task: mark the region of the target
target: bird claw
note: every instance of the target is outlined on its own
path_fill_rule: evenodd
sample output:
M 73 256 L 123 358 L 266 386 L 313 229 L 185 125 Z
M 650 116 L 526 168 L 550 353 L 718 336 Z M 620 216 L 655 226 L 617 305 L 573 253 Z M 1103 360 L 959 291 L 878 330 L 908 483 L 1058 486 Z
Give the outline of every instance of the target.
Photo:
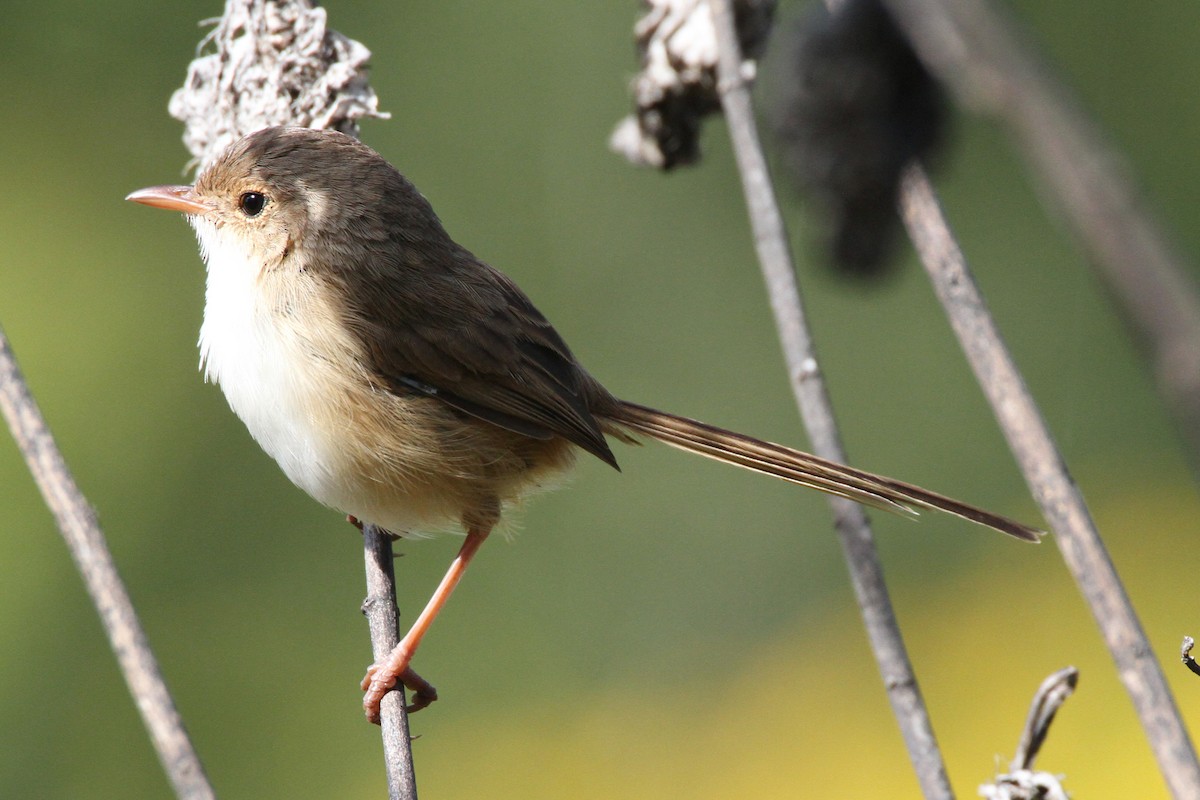
M 427 707 L 438 699 L 437 689 L 406 665 L 400 673 L 387 664 L 375 663 L 370 666 L 360 684 L 361 689 L 365 692 L 363 703 L 365 716 L 372 724 L 380 724 L 380 705 L 385 695 L 400 683 L 412 692 L 411 701 L 406 707 L 406 712 L 412 714 Z

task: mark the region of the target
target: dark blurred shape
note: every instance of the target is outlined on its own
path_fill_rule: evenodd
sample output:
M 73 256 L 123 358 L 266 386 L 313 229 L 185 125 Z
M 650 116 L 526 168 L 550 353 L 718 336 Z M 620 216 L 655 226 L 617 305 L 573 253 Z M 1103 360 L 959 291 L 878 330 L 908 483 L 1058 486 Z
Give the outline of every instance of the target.
M 827 243 L 829 260 L 843 274 L 867 278 L 882 274 L 893 259 L 899 224 L 896 203 L 900 175 L 904 165 L 914 158 L 927 160 L 943 140 L 947 115 L 943 92 L 914 53 L 879 0 L 846 0 L 835 13 L 820 7 L 809 13 L 800 27 L 793 58 L 795 82 L 781 80 L 783 100 L 775 129 L 783 147 L 784 163 L 805 192 L 819 204 L 827 226 Z

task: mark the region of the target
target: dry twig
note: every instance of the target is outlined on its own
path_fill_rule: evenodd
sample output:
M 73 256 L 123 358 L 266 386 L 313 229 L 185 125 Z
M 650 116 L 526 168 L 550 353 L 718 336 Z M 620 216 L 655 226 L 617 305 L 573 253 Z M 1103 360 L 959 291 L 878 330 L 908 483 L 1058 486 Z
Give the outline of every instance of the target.
M 1058 710 L 1073 693 L 1078 682 L 1078 669 L 1067 666 L 1047 677 L 1039 687 L 1032 702 L 1022 734 L 1008 773 L 997 775 L 993 782 L 979 786 L 979 794 L 988 800 L 1068 800 L 1068 796 L 1062 785 L 1062 776 L 1033 770 L 1035 760 Z
M 385 531 L 372 525 L 363 525 L 367 596 L 362 606 L 369 623 L 374 661 L 378 662 L 391 652 L 399 640 L 399 617 L 395 593 L 393 537 Z M 383 697 L 380 709 L 380 721 L 389 794 L 389 800 L 416 800 L 417 794 L 404 687 L 402 683 Z
M 98 613 L 121 670 L 159 758 L 177 796 L 186 800 L 206 800 L 215 796 L 184 727 L 127 592 L 121 580 L 92 507 L 80 491 L 22 375 L 6 336 L 0 329 L 0 409 L 55 520 Z
M 170 112 L 186 124 L 185 143 L 201 167 L 237 138 L 270 125 L 287 125 L 338 130 L 357 137 L 359 118 L 388 116 L 377 110 L 377 98 L 365 75 L 370 52 L 364 45 L 328 28 L 326 11 L 310 0 L 227 0 L 223 14 L 198 48 L 202 53 L 191 63 L 185 85 L 171 97 Z M 375 656 L 389 651 L 396 641 L 397 621 L 391 537 L 369 527 L 364 532 L 368 593 L 364 609 L 368 617 Z M 406 712 L 402 692 L 396 692 L 383 706 L 381 723 L 390 798 L 416 798 L 416 792 Z
M 944 217 L 928 178 L 919 166 L 912 165 L 904 177 L 901 201 L 902 217 L 941 302 L 1032 493 L 1052 529 L 1065 562 L 1090 607 L 1137 712 L 1167 782 L 1176 798 L 1200 797 L 1200 766 L 1158 663 L 1080 493 L 1072 479 L 1046 425 L 1002 339 Z
M 1200 666 L 1191 655 L 1195 642 L 1192 636 L 1184 636 L 1181 647 L 1181 660 L 1188 669 L 1195 674 L 1200 675 Z
M 275 124 L 338 130 L 357 137 L 359 118 L 387 116 L 377 111 L 377 99 L 364 72 L 371 53 L 364 45 L 328 28 L 326 11 L 310 0 L 227 0 L 223 16 L 200 44 L 200 51 L 211 45 L 214 51 L 197 57 L 189 67 L 186 83 L 171 99 L 170 112 L 186 123 L 185 143 L 201 167 L 232 141 L 246 134 Z M 375 656 L 389 651 L 396 641 L 397 622 L 391 538 L 368 527 L 364 532 L 368 589 L 367 612 Z M 416 792 L 406 710 L 401 691 L 383 704 L 381 721 L 389 796 L 393 798 L 416 798 Z
M 1110 289 L 1136 342 L 1146 354 L 1161 392 L 1174 415 L 1194 470 L 1200 473 L 1200 294 L 1188 265 L 1154 219 L 1119 157 L 1067 90 L 1044 69 L 1000 12 L 985 0 L 883 0 L 928 67 L 952 89 L 963 103 L 992 113 L 1008 126 L 1031 166 L 1031 174 L 1041 182 Z
M 817 363 L 813 341 L 807 325 L 787 237 L 757 132 L 730 0 L 709 0 L 716 31 L 719 55 L 717 83 L 744 188 L 755 242 L 792 385 L 814 451 L 823 457 L 846 462 L 829 394 Z M 869 522 L 861 507 L 847 500 L 828 498 L 869 639 L 921 788 L 926 798 L 953 798 L 953 794 L 933 730 L 887 593 Z

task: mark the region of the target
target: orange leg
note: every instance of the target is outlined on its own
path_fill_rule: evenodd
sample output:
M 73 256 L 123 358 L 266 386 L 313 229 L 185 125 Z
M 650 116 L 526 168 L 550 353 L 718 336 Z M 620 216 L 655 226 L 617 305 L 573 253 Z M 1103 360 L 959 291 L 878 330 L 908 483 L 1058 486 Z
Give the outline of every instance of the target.
M 384 659 L 370 666 L 361 684 L 364 694 L 363 707 L 368 720 L 378 724 L 380 703 L 384 695 L 395 686 L 398 680 L 415 692 L 411 711 L 419 710 L 436 699 L 436 690 L 408 667 L 412 658 L 431 625 L 460 581 L 467 567 L 490 532 L 490 526 L 486 528 L 471 527 L 458 554 L 427 604 L 406 635 Z

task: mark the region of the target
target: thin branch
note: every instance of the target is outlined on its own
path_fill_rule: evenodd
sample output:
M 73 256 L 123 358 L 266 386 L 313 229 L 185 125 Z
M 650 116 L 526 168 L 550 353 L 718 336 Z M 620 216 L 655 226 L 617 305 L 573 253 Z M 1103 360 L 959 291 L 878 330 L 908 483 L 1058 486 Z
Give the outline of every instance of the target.
M 925 63 L 966 103 L 994 114 L 1009 127 L 1031 167 L 1108 286 L 1138 346 L 1143 350 L 1183 439 L 1194 470 L 1200 474 L 1200 293 L 1188 264 L 1151 214 L 1120 158 L 1068 91 L 1045 70 L 1004 15 L 984 0 L 884 0 Z
M 378 662 L 387 656 L 399 641 L 399 617 L 396 599 L 392 538 L 387 532 L 372 525 L 363 525 L 367 596 L 363 604 L 363 611 L 368 620 L 374 661 Z M 417 794 L 404 687 L 399 683 L 395 690 L 385 695 L 380 705 L 382 735 L 389 796 L 389 800 L 416 800 Z
M 93 510 L 78 487 L 24 379 L 5 333 L 0 329 L 0 408 L 82 577 L 154 747 L 177 796 L 186 800 L 206 800 L 215 796 L 169 692 L 127 592 L 121 580 Z
M 924 171 L 914 164 L 905 172 L 900 207 L 906 226 L 954 330 L 1016 458 L 1030 490 L 1055 534 L 1054 538 L 1097 623 L 1147 735 L 1162 772 L 1175 797 L 1200 798 L 1200 765 L 1155 656 L 1079 491 L 999 333 L 947 223 Z
M 369 49 L 329 27 L 326 11 L 311 0 L 227 0 L 222 18 L 200 44 L 201 55 L 192 61 L 184 87 L 175 92 L 168 107 L 172 115 L 186 123 L 185 141 L 197 164 L 204 165 L 239 137 L 268 126 L 287 125 L 336 130 L 358 137 L 358 119 L 389 116 L 377 110 L 377 97 L 368 80 Z M 389 652 L 397 640 L 397 614 L 391 540 L 386 534 L 365 525 L 364 538 L 368 592 L 365 604 L 376 659 Z M 381 723 L 389 798 L 416 798 L 415 778 L 402 691 L 390 693 L 383 703 Z
M 846 460 L 829 395 L 817 363 L 812 336 L 808 330 L 788 240 L 760 144 L 737 39 L 730 0 L 709 0 L 716 30 L 719 53 L 718 88 L 742 180 L 755 241 L 792 386 L 808 435 L 817 454 L 841 462 Z M 862 508 L 849 500 L 829 498 L 834 519 L 867 633 L 922 791 L 926 798 L 953 798 L 953 794 L 931 724 L 886 589 L 869 522 Z

